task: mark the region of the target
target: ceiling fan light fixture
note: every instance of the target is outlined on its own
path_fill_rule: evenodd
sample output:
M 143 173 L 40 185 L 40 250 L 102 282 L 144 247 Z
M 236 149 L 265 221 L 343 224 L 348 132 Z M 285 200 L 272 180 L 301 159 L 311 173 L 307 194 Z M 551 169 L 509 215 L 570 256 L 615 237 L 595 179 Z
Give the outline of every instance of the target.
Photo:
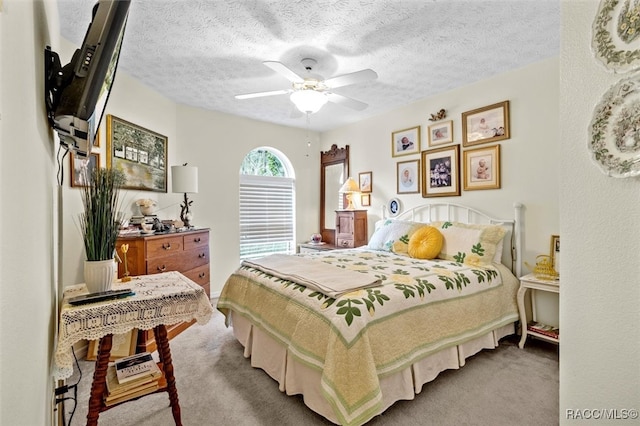
M 293 92 L 290 97 L 291 100 L 301 112 L 310 114 L 319 111 L 328 100 L 327 96 L 321 92 L 311 89 L 306 89 Z

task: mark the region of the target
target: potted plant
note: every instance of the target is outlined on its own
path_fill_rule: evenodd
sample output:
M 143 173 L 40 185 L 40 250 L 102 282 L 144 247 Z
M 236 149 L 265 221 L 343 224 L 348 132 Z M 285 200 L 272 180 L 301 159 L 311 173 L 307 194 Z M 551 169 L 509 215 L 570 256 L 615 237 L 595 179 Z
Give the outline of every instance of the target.
M 87 186 L 82 187 L 81 193 L 84 210 L 80 215 L 80 226 L 84 243 L 86 258 L 84 266 L 84 279 L 89 292 L 105 291 L 110 289 L 116 272 L 116 264 L 114 260 L 116 240 L 125 215 L 120 209 L 119 191 L 124 182 L 124 175 L 119 170 L 96 167 L 86 179 Z

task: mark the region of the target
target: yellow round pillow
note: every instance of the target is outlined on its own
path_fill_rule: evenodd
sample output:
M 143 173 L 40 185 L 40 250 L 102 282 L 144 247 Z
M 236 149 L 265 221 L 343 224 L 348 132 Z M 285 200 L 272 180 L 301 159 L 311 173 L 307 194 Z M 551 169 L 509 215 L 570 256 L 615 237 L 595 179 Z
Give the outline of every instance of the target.
M 408 252 L 410 257 L 422 259 L 432 259 L 438 256 L 441 251 L 444 242 L 444 238 L 441 232 L 436 227 L 430 226 L 423 226 L 414 232 L 412 236 L 410 237 L 408 245 Z

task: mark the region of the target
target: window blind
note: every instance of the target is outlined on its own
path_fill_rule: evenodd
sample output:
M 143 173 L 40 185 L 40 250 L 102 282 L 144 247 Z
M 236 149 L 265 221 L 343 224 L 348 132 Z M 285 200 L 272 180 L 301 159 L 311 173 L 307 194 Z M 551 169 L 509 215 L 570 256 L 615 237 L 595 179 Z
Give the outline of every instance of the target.
M 246 259 L 264 256 L 276 253 L 286 253 L 290 254 L 295 252 L 294 217 L 294 179 L 285 177 L 278 177 L 247 175 L 240 175 L 240 259 Z

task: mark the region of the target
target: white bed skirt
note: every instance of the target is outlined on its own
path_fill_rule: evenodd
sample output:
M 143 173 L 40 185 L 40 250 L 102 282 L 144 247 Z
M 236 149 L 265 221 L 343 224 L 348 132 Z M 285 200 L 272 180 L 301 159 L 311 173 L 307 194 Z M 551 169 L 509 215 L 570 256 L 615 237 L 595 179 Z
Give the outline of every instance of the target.
M 321 372 L 298 362 L 288 353 L 287 349 L 257 327 L 244 317 L 231 311 L 231 321 L 235 337 L 244 347 L 244 356 L 251 359 L 251 366 L 262 369 L 279 383 L 279 390 L 289 395 L 302 394 L 305 404 L 311 409 L 337 425 L 339 422 L 327 400 L 323 397 L 321 389 Z M 412 400 L 422 389 L 423 385 L 435 379 L 440 372 L 449 369 L 457 369 L 465 365 L 465 359 L 484 349 L 494 349 L 501 338 L 514 333 L 514 324 L 508 324 L 457 346 L 448 348 L 431 355 L 392 375 L 381 378 L 380 382 L 383 398 L 383 406 L 378 414 L 382 413 L 395 402 L 399 400 Z

